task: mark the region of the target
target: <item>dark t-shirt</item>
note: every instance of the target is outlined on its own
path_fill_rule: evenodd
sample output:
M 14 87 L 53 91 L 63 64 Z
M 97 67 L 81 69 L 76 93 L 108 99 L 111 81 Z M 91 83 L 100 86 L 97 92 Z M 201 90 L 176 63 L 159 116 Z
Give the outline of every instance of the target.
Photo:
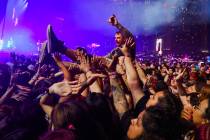
M 147 101 L 148 101 L 150 96 L 148 95 L 146 95 L 142 97 L 137 103 L 135 108 L 134 109 L 133 115 L 136 119 L 138 117 L 139 113 L 143 111 L 145 109 Z

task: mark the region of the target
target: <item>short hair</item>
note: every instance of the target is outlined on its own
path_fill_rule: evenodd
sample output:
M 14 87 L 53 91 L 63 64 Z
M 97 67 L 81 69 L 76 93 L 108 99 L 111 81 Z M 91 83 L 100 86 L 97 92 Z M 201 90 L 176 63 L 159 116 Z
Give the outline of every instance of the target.
M 117 34 L 121 34 L 123 38 L 127 38 L 126 37 L 125 33 L 121 32 L 122 31 L 118 31 L 114 33 Z
M 120 31 L 116 31 L 115 35 L 116 34 L 122 34 L 122 32 Z
M 76 50 L 83 51 L 85 53 L 87 53 L 87 50 L 85 48 L 81 47 L 77 47 Z

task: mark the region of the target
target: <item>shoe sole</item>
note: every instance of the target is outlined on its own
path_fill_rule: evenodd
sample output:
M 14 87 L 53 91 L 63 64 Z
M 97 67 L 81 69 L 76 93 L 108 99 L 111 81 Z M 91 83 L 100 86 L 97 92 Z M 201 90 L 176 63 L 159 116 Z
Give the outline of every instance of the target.
M 47 30 L 47 39 L 48 41 L 47 50 L 49 54 L 52 52 L 52 48 L 51 44 L 52 46 L 51 38 L 52 26 L 50 25 L 48 25 Z
M 40 64 L 44 61 L 44 57 L 46 57 L 47 53 L 46 55 L 47 51 L 47 48 L 48 50 L 47 45 L 48 47 L 47 42 L 44 42 L 40 51 L 39 58 L 39 64 Z

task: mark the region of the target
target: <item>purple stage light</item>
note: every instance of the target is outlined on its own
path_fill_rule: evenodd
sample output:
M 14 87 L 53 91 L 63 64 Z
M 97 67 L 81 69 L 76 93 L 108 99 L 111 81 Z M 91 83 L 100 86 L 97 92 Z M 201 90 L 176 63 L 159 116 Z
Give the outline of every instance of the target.
M 0 41 L 0 50 L 2 50 L 4 42 L 1 38 Z
M 6 23 L 4 40 L 7 42 L 11 36 L 12 37 L 17 50 L 23 51 L 26 50 L 37 50 L 36 42 L 39 40 L 43 41 L 46 40 L 46 28 L 48 24 L 52 25 L 58 38 L 62 40 L 70 47 L 74 49 L 78 46 L 87 46 L 93 42 L 96 42 L 101 45 L 97 48 L 96 55 L 105 55 L 115 47 L 114 36 L 116 29 L 107 23 L 108 17 L 114 13 L 118 18 L 120 22 L 132 32 L 134 36 L 138 36 L 138 40 L 142 40 L 142 33 L 146 36 L 149 34 L 154 34 L 158 32 L 158 27 L 168 24 L 174 21 L 178 14 L 181 14 L 176 8 L 185 8 L 186 1 L 182 0 L 110 0 L 85 0 L 81 1 L 75 0 L 61 0 L 57 1 L 47 0 L 9 0 L 8 2 Z M 153 43 L 149 44 L 145 47 L 151 46 L 155 47 Z M 22 34 L 24 35 L 20 38 L 18 34 Z M 17 34 L 16 30 L 22 30 Z M 143 44 L 137 44 L 139 50 L 139 46 Z M 17 42 L 19 42 L 17 46 Z

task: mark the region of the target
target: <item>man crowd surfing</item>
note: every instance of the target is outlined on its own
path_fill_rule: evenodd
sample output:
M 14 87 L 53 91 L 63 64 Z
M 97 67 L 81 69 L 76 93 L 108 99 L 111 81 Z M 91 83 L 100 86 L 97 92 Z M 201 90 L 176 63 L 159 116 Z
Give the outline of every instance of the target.
M 125 27 L 120 24 L 115 15 L 109 17 L 109 23 L 118 30 L 115 34 L 116 47 L 110 53 L 105 56 L 98 56 L 88 53 L 88 51 L 81 47 L 74 50 L 65 45 L 55 34 L 51 25 L 47 26 L 47 39 L 43 44 L 38 59 L 29 58 L 12 53 L 10 63 L 0 64 L 0 139 L 3 140 L 210 140 L 210 65 L 206 62 L 185 62 L 180 59 L 168 59 L 164 61 L 147 60 L 140 60 L 136 58 L 136 44 L 134 36 Z M 62 61 L 62 55 L 66 56 L 72 61 Z

